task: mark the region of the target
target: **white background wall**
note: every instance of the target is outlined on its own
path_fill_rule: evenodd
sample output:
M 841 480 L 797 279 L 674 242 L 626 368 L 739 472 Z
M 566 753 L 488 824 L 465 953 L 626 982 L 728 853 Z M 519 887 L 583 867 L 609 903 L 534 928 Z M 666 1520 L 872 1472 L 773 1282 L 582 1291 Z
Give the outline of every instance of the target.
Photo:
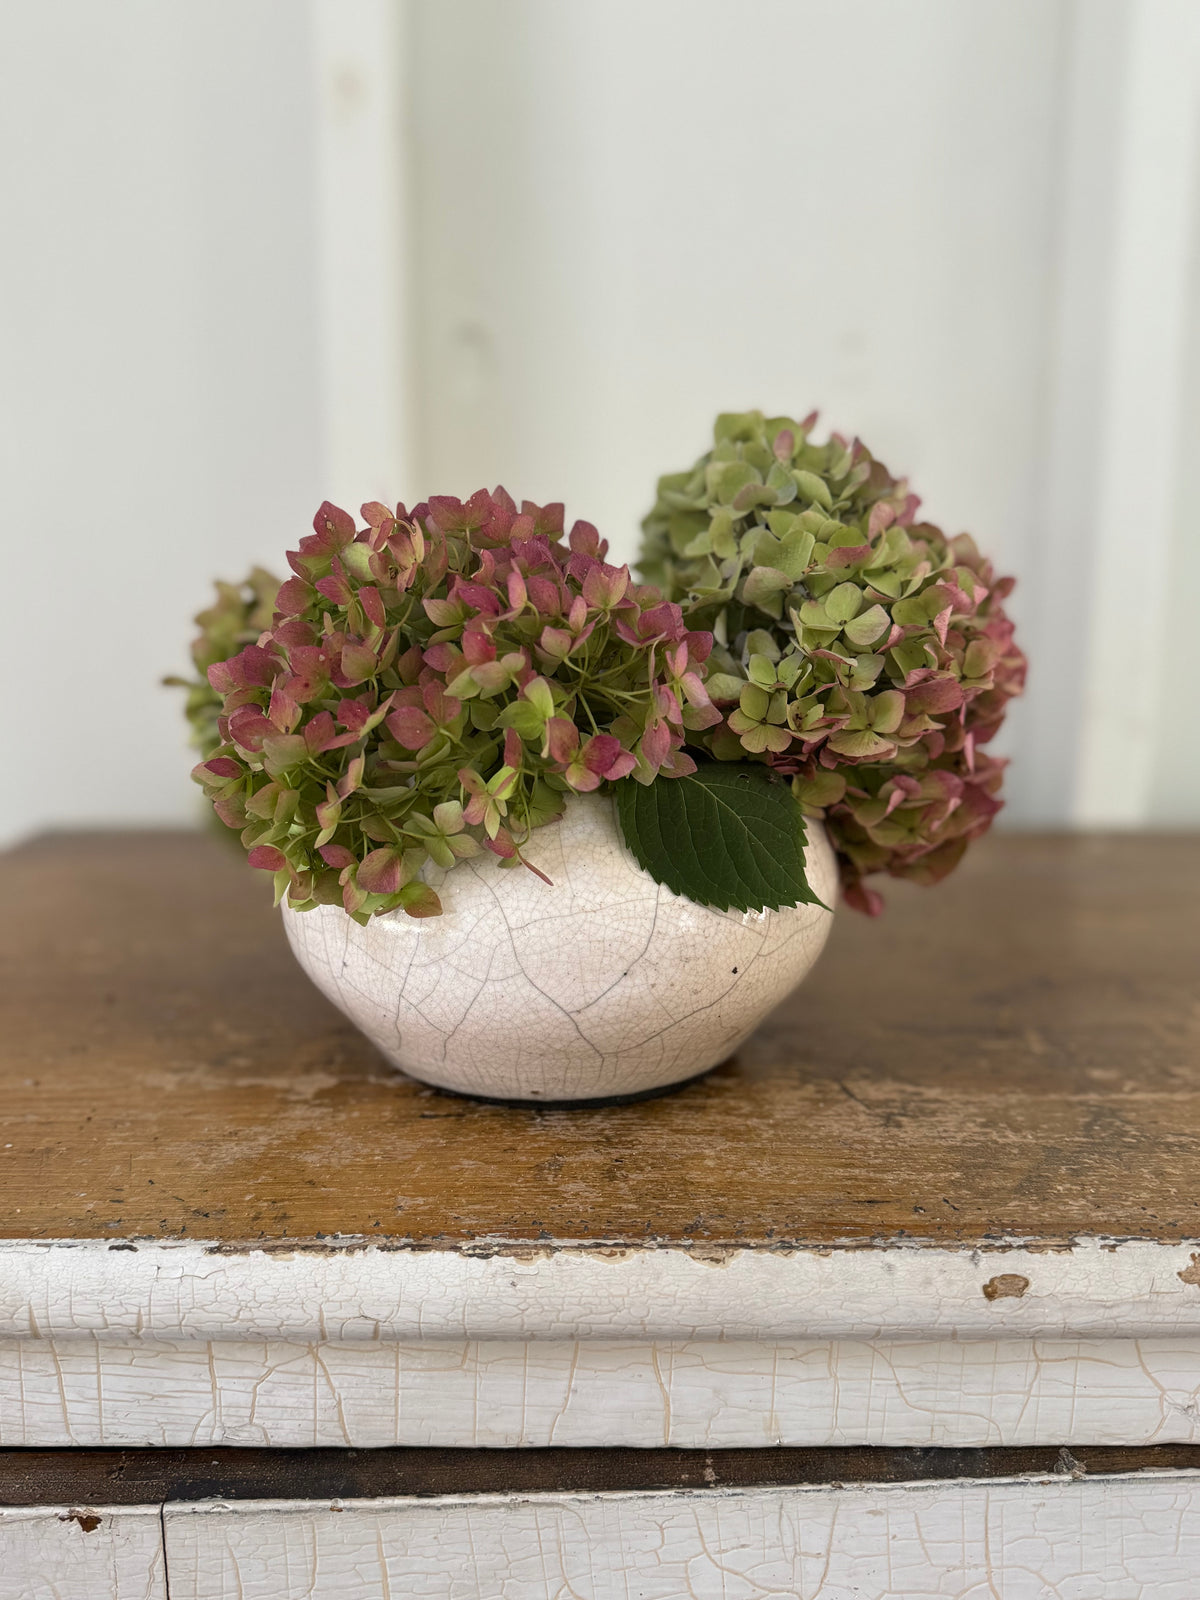
M 173 821 L 195 815 L 177 707 L 155 677 L 176 666 L 209 580 L 262 560 L 278 567 L 320 498 L 417 497 L 502 481 L 518 495 L 564 499 L 630 556 L 656 474 L 694 458 L 718 409 L 813 407 L 911 475 L 933 516 L 972 531 L 1021 582 L 1016 605 L 1033 665 L 1030 695 L 1012 719 L 1011 819 L 1124 825 L 1200 821 L 1194 665 L 1200 534 L 1188 494 L 1200 429 L 1200 5 L 1188 0 L 421 0 L 41 0 L 0 2 L 3 371 L 9 681 L 33 780 L 3 786 L 0 831 L 11 837 L 47 823 Z
M 45 825 L 175 821 L 196 815 L 176 692 L 159 689 L 158 676 L 183 664 L 190 616 L 206 598 L 212 577 L 270 559 L 310 516 L 322 490 L 319 363 L 316 336 L 314 137 L 307 14 L 278 0 L 110 0 L 6 0 L 0 7 L 0 457 L 3 484 L 4 680 L 7 686 L 0 833 L 12 837 Z

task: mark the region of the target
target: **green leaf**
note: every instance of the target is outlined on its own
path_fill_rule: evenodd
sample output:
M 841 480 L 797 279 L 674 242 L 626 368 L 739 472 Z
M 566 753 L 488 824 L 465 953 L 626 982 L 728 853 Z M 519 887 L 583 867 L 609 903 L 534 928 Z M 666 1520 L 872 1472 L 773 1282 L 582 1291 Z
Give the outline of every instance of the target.
M 688 777 L 659 778 L 647 786 L 628 778 L 615 786 L 618 819 L 625 842 L 639 864 L 658 882 L 699 904 L 744 911 L 822 903 L 808 885 L 804 860 L 806 834 L 804 814 L 789 785 L 774 778 L 763 765 L 745 763 L 704 762 Z

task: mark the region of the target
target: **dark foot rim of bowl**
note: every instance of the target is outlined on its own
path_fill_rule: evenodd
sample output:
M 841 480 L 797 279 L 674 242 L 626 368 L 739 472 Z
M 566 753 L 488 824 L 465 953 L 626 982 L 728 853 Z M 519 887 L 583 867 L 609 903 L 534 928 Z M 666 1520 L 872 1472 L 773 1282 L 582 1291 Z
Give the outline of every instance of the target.
M 557 1099 L 501 1097 L 470 1093 L 419 1080 L 424 1086 L 440 1095 L 471 1102 L 525 1109 L 574 1110 L 596 1109 L 627 1105 L 664 1097 L 697 1083 L 726 1063 L 722 1062 L 690 1076 L 664 1085 L 629 1094 L 578 1099 Z

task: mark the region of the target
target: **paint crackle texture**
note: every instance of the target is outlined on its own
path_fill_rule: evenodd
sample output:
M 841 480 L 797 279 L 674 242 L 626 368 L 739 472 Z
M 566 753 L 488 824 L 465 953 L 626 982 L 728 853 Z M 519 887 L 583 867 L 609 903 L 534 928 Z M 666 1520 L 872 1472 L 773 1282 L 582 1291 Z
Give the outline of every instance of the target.
M 305 971 L 394 1064 L 453 1088 L 464 1075 L 480 1093 L 511 1094 L 514 1080 L 532 1097 L 602 1097 L 688 1077 L 727 1057 L 808 972 L 828 937 L 833 915 L 817 904 L 747 913 L 718 911 L 674 894 L 642 871 L 619 839 L 609 798 L 574 796 L 561 822 L 537 833 L 536 863 L 553 885 L 527 872 L 507 870 L 490 857 L 465 861 L 450 874 L 436 867 L 425 869 L 446 906 L 442 917 L 418 921 L 395 912 L 358 925 L 335 906 L 284 912 L 289 941 Z M 806 856 L 813 889 L 831 905 L 837 892 L 834 858 L 822 831 L 814 828 Z

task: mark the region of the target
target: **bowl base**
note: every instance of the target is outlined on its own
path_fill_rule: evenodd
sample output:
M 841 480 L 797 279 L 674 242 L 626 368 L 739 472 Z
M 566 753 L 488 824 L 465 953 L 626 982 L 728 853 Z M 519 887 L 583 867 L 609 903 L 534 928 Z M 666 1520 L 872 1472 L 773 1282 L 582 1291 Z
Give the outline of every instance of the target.
M 428 1082 L 409 1072 L 405 1075 L 441 1095 L 483 1104 L 496 1105 L 523 1109 L 584 1110 L 626 1105 L 658 1098 L 673 1093 L 699 1081 L 727 1063 L 720 1062 L 699 1072 L 673 1082 L 631 1093 L 588 1098 L 553 1099 L 536 1097 L 526 1098 L 494 1096 L 459 1090 Z

